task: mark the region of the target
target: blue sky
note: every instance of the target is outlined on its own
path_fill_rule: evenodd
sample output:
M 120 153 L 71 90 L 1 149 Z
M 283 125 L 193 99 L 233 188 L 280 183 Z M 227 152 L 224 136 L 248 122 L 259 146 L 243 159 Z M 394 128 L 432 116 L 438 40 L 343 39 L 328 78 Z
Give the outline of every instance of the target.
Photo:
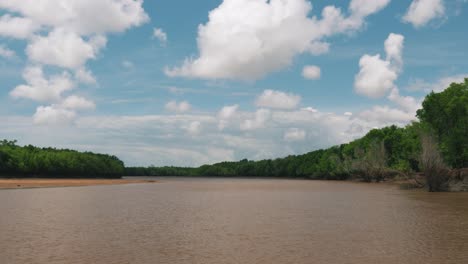
M 191 166 L 228 160 L 272 158 L 301 153 L 346 142 L 361 136 L 371 129 L 392 124 L 403 126 L 414 120 L 414 115 L 425 95 L 432 90 L 441 91 L 450 83 L 468 77 L 468 33 L 468 2 L 464 0 L 416 0 L 412 1 L 370 0 L 311 1 L 305 0 L 203 0 L 198 1 L 78 0 L 32 0 L 18 1 L 0 0 L 0 77 L 2 81 L 0 96 L 0 138 L 18 139 L 20 144 L 62 147 L 116 154 L 129 165 L 170 165 Z

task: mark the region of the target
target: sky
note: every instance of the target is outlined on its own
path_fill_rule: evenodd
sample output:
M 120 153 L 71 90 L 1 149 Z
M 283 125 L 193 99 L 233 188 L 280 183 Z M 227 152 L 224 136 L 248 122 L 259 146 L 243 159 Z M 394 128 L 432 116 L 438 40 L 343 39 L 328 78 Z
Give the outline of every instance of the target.
M 196 166 L 223 161 L 268 159 L 303 153 L 348 142 L 364 135 L 371 129 L 392 125 L 404 126 L 416 120 L 415 114 L 427 93 L 443 91 L 451 82 L 461 82 L 468 74 L 468 0 L 462 0 L 224 0 L 20 0 L 0 0 L 0 138 L 19 140 L 18 144 L 85 150 L 116 155 L 129 166 Z

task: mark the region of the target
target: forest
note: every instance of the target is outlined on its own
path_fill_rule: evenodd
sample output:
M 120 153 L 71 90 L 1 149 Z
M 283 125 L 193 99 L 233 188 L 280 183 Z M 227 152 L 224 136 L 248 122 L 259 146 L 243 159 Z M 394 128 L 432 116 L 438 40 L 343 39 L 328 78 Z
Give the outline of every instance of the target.
M 121 177 L 124 173 L 124 163 L 116 157 L 103 154 L 97 154 L 89 152 L 81 152 L 65 149 L 61 150 L 53 148 L 40 148 L 29 145 L 27 146 L 18 146 L 16 141 L 1 140 L 0 143 L 0 177 L 13 177 L 17 178 L 30 177 L 65 178 L 116 178 Z
M 442 190 L 451 169 L 468 168 L 468 78 L 463 83 L 454 83 L 442 92 L 438 93 L 431 92 L 424 100 L 421 109 L 416 112 L 418 120 L 403 128 L 394 126 L 371 130 L 363 137 L 346 144 L 318 150 L 301 155 L 295 155 L 271 160 L 251 161 L 246 159 L 236 162 L 223 162 L 211 165 L 206 165 L 196 168 L 166 167 L 130 167 L 125 169 L 125 174 L 131 176 L 178 176 L 273 177 L 341 180 L 353 178 L 361 179 L 365 181 L 380 181 L 397 176 L 413 177 L 418 173 L 422 173 L 426 176 L 430 191 Z

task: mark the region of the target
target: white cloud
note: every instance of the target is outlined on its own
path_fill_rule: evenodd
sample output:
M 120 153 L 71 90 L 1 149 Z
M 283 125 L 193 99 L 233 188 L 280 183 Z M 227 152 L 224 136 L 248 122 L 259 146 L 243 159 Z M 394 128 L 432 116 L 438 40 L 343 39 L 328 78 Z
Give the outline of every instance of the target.
M 394 125 L 404 125 L 416 119 L 414 114 L 406 112 L 402 110 L 385 106 L 376 106 L 371 109 L 363 111 L 358 115 L 360 119 L 378 124 L 382 127 L 383 126 Z
M 254 130 L 262 128 L 266 127 L 265 126 L 267 121 L 270 120 L 271 116 L 271 111 L 267 109 L 260 109 L 255 112 L 254 117 L 253 119 L 248 119 L 242 122 L 240 126 L 240 129 L 244 131 Z
M 317 113 L 318 111 L 318 110 L 312 107 L 308 107 L 300 109 L 303 111 L 307 111 L 313 113 Z
M 392 63 L 396 69 L 396 71 L 400 71 L 403 65 L 403 60 L 402 56 L 404 45 L 404 36 L 399 34 L 391 33 L 390 33 L 388 37 L 385 41 L 384 45 L 387 57 L 386 56 L 386 60 Z
M 173 101 L 168 102 L 165 106 L 165 109 L 169 111 L 178 113 L 182 113 L 190 111 L 191 107 L 191 106 L 187 101 L 183 101 L 179 103 L 178 102 L 173 100 Z
M 44 125 L 54 125 L 65 124 L 70 122 L 76 117 L 76 113 L 73 111 L 65 109 L 54 107 L 56 106 L 39 106 L 34 114 L 33 119 L 35 124 Z
M 39 101 L 53 101 L 54 105 L 42 108 L 35 115 L 40 120 L 49 116 L 53 119 L 57 116 L 69 116 L 67 110 L 59 108 L 62 93 L 73 88 L 73 84 L 68 73 L 53 76 L 48 79 L 43 76 L 42 67 L 50 65 L 74 71 L 76 82 L 92 84 L 97 82 L 91 71 L 86 69 L 86 64 L 89 60 L 98 58 L 99 52 L 107 45 L 106 33 L 122 32 L 132 27 L 138 26 L 150 20 L 143 8 L 143 0 L 24 0 L 20 1 L 0 0 L 0 10 L 3 15 L 0 18 L 0 36 L 21 39 L 27 41 L 26 54 L 28 58 L 28 64 L 34 64 L 37 69 L 32 71 L 29 65 L 24 74 L 27 85 L 18 85 L 10 94 L 14 97 L 24 97 Z
M 16 56 L 16 53 L 12 50 L 2 45 L 0 45 L 0 57 L 6 58 L 8 59 L 12 58 Z
M 70 78 L 69 74 L 65 72 L 59 75 L 54 75 L 47 79 L 44 75 L 43 71 L 41 67 L 34 66 L 30 66 L 25 69 L 23 73 L 23 77 L 26 81 L 27 85 L 20 85 L 15 88 L 9 94 L 14 98 L 25 98 L 41 102 L 52 102 L 60 100 L 63 92 L 68 91 L 74 88 L 74 84 Z
M 26 50 L 27 55 L 32 61 L 48 65 L 58 66 L 60 67 L 72 69 L 77 69 L 81 67 L 90 59 L 95 59 L 97 54 L 104 43 L 100 41 L 97 42 L 92 39 L 88 42 L 84 40 L 78 35 L 76 33 L 59 28 L 51 32 L 45 37 L 40 36 L 34 37 L 30 44 L 28 46 Z
M 166 75 L 210 79 L 232 79 L 251 80 L 258 79 L 271 72 L 277 71 L 291 64 L 292 60 L 296 55 L 304 53 L 318 54 L 328 51 L 329 45 L 323 39 L 336 34 L 353 32 L 363 27 L 365 17 L 379 11 L 387 5 L 390 0 L 352 0 L 350 6 L 350 17 L 345 17 L 340 9 L 333 6 L 328 6 L 323 9 L 321 19 L 308 15 L 312 9 L 311 3 L 306 0 L 224 0 L 220 5 L 209 13 L 209 21 L 203 25 L 199 25 L 197 42 L 200 55 L 196 59 L 187 58 L 181 67 L 171 68 L 166 68 Z
M 221 109 L 218 114 L 219 119 L 224 119 L 224 120 L 232 118 L 236 113 L 239 107 L 239 105 L 235 104 L 237 105 L 226 106 Z
M 167 41 L 167 35 L 164 31 L 163 29 L 159 28 L 154 28 L 153 31 L 153 37 L 159 40 L 162 46 L 166 45 Z
M 277 109 L 292 109 L 297 108 L 301 100 L 301 96 L 289 93 L 285 93 L 280 91 L 269 90 L 265 90 L 256 100 L 256 106 L 261 107 Z
M 26 18 L 20 17 L 16 17 L 6 14 L 0 17 L 0 36 L 8 37 L 12 38 L 21 39 L 25 39 L 31 36 L 39 27 L 35 24 L 33 20 Z
M 217 116 L 219 120 L 218 127 L 219 130 L 222 130 L 226 128 L 230 121 L 237 113 L 239 106 L 239 105 L 235 104 L 237 105 L 226 106 L 224 107 L 219 111 Z
M 411 23 L 415 28 L 421 27 L 425 25 L 435 18 L 439 18 L 445 16 L 445 8 L 443 0 L 413 0 L 409 8 L 403 18 L 403 22 Z
M 347 116 L 353 116 L 353 113 L 351 112 L 345 112 L 344 115 Z
M 302 75 L 305 79 L 315 80 L 320 79 L 321 75 L 321 71 L 320 67 L 312 65 L 308 65 L 303 68 Z
M 87 70 L 86 68 L 82 67 L 83 68 L 79 68 L 76 72 L 75 70 L 75 79 L 79 82 L 87 84 L 95 84 L 97 83 L 96 79 L 91 71 Z
M 306 136 L 306 131 L 296 128 L 291 128 L 286 131 L 283 138 L 284 138 L 285 141 L 293 142 L 291 141 L 301 141 L 305 140 Z
M 62 102 L 60 106 L 66 109 L 77 110 L 90 110 L 95 108 L 95 103 L 87 99 L 77 96 L 73 95 L 68 97 Z
M 409 113 L 413 113 L 415 114 L 417 110 L 421 108 L 422 107 L 421 103 L 422 103 L 421 99 L 420 102 L 413 97 L 409 96 L 401 96 L 399 92 L 399 88 L 394 87 L 388 97 L 388 99 L 396 104 L 405 111 Z
M 389 4 L 390 0 L 352 0 L 350 4 L 350 9 L 353 15 L 359 17 L 365 17 L 374 13 L 378 12 Z
M 394 82 L 398 76 L 396 72 L 392 69 L 389 61 L 382 60 L 379 55 L 372 56 L 368 55 L 364 55 L 360 60 L 359 64 L 360 66 L 360 72 L 356 75 L 355 82 L 355 91 L 359 94 L 367 96 L 373 98 L 378 98 L 384 96 L 388 92 L 394 87 Z
M 421 106 L 422 101 L 410 96 L 401 96 L 398 87 L 394 84 L 402 70 L 403 64 L 403 60 L 404 36 L 397 34 L 391 33 L 385 41 L 386 60 L 382 60 L 379 55 L 372 56 L 364 55 L 360 61 L 360 72 L 356 75 L 355 84 L 355 89 L 357 93 L 373 98 L 379 98 L 389 93 L 387 98 L 399 107 L 395 109 L 381 106 L 377 106 L 370 110 L 360 113 L 360 117 L 366 120 L 370 119 L 388 123 L 394 122 L 401 124 L 414 119 L 416 112 Z
M 187 132 L 191 135 L 198 135 L 201 131 L 201 122 L 197 121 L 192 121 L 186 128 Z
M 464 74 L 461 74 L 439 78 L 439 79 L 432 82 L 428 82 L 421 79 L 416 79 L 412 81 L 406 89 L 412 91 L 417 91 L 421 90 L 426 92 L 430 92 L 432 91 L 436 92 L 440 92 L 444 90 L 450 86 L 450 84 L 455 83 L 460 83 L 464 82 L 464 78 L 468 78 L 468 73 Z
M 33 20 L 35 25 L 51 27 L 62 27 L 77 34 L 82 35 L 104 34 L 110 32 L 122 32 L 132 27 L 141 25 L 149 20 L 148 16 L 142 8 L 143 0 L 40 0 L 23 0 L 19 1 L 5 0 L 0 0 L 0 9 L 4 9 L 13 13 L 17 13 L 26 18 Z
M 394 88 L 397 78 L 403 64 L 402 53 L 404 37 L 401 35 L 391 33 L 385 41 L 385 48 L 387 55 L 386 60 L 383 60 L 379 54 L 372 56 L 367 54 L 361 57 L 359 64 L 360 70 L 355 79 L 355 91 L 359 94 L 374 98 L 382 97 Z

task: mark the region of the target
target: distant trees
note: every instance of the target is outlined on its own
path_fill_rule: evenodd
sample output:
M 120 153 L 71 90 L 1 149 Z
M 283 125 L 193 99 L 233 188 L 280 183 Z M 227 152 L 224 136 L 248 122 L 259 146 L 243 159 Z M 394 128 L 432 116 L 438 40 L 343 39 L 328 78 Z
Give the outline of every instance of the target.
M 117 157 L 113 156 L 88 152 L 80 152 L 66 149 L 62 150 L 51 148 L 40 148 L 29 145 L 23 147 L 17 146 L 15 141 L 2 140 L 0 143 L 0 176 L 13 177 L 61 177 L 66 178 L 75 177 L 86 178 L 90 177 L 109 178 L 121 177 L 124 173 L 124 164 Z
M 246 159 L 236 162 L 223 162 L 211 165 L 204 165 L 198 168 L 156 167 L 141 168 L 137 167 L 126 168 L 125 174 L 129 176 L 218 176 L 229 177 L 239 176 L 250 177 L 271 177 L 343 180 L 353 177 L 362 179 L 366 181 L 381 181 L 385 179 L 389 168 L 395 169 L 405 164 L 409 167 L 413 166 L 417 167 L 419 163 L 417 148 L 419 137 L 412 133 L 405 133 L 405 128 L 391 127 L 371 130 L 365 137 L 349 143 L 323 150 L 312 151 L 306 154 L 270 160 L 252 161 Z
M 415 122 L 403 128 L 394 126 L 371 130 L 363 137 L 349 143 L 327 149 L 313 151 L 306 154 L 271 160 L 251 161 L 245 159 L 238 162 L 223 162 L 211 165 L 205 165 L 198 168 L 155 167 L 145 168 L 127 168 L 126 175 L 185 176 L 241 176 L 301 178 L 339 180 L 351 178 L 359 178 L 365 181 L 381 181 L 390 175 L 402 175 L 406 177 L 413 172 L 422 172 L 426 175 L 426 179 L 429 190 L 434 191 L 443 191 L 445 187 L 448 167 L 443 164 L 456 168 L 468 167 L 468 78 L 463 83 L 453 84 L 441 93 L 430 93 L 423 102 L 423 108 L 416 112 L 420 122 Z M 431 138 L 427 135 L 436 135 Z

